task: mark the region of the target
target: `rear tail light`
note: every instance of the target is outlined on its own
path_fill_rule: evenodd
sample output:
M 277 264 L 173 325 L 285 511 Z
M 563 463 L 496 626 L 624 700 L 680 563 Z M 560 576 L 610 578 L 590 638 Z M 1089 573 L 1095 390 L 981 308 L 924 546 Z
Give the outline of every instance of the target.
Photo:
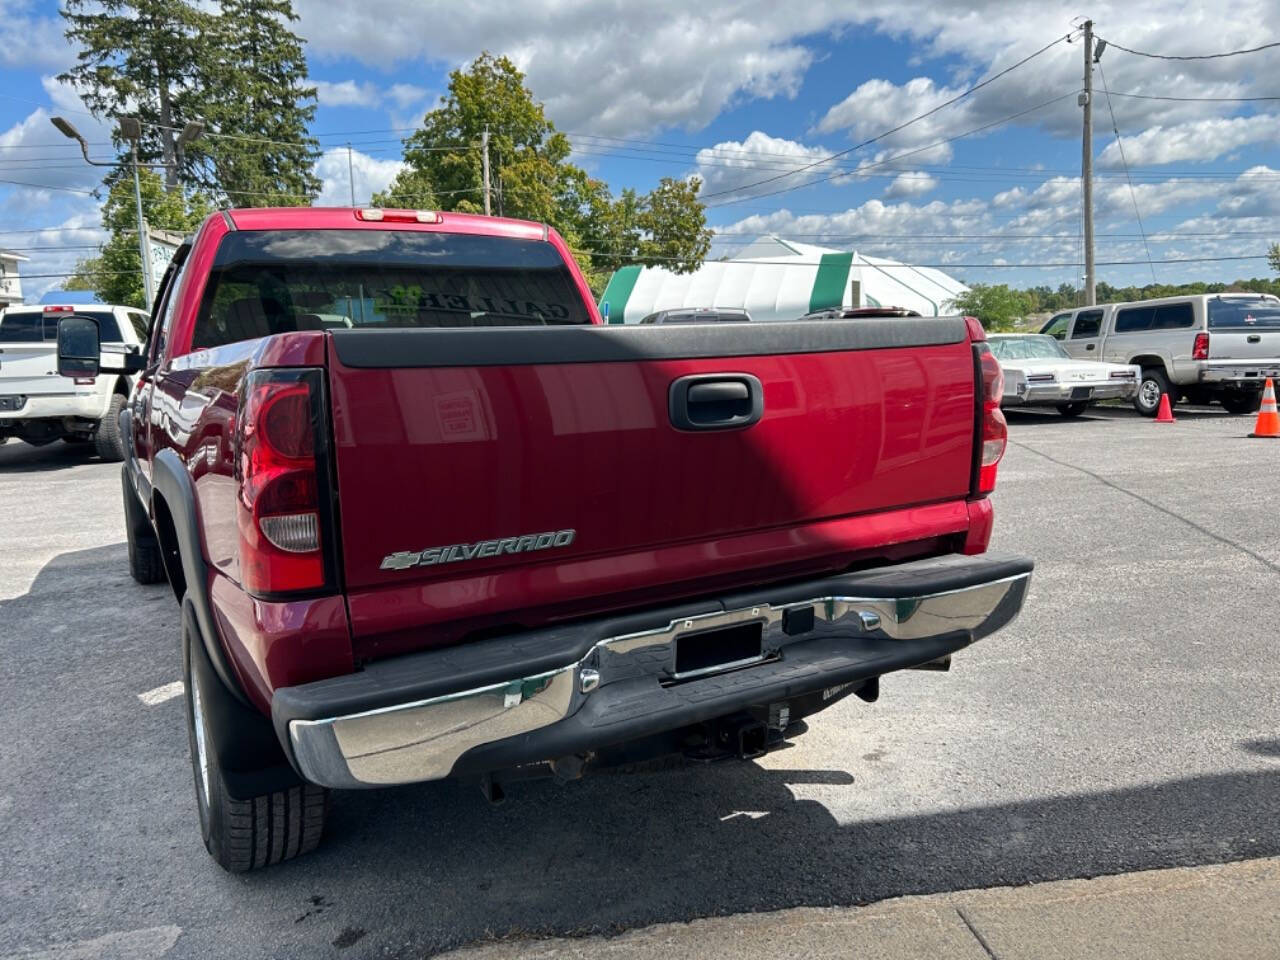
M 237 420 L 236 478 L 238 483 L 238 518 L 241 583 L 248 592 L 258 596 L 324 589 L 333 583 L 331 507 L 329 493 L 326 433 L 323 429 L 322 375 L 315 369 L 253 371 L 246 379 Z
M 1196 335 L 1193 347 L 1192 360 L 1205 360 L 1209 359 L 1209 334 L 1205 332 L 1201 332 Z
M 1006 449 L 1008 432 L 1007 424 L 1000 407 L 1004 384 L 1003 374 L 997 360 L 985 342 L 978 342 L 973 346 L 979 379 L 979 394 L 977 436 L 979 447 L 976 458 L 973 494 L 980 497 L 991 492 L 995 487 L 998 464 Z

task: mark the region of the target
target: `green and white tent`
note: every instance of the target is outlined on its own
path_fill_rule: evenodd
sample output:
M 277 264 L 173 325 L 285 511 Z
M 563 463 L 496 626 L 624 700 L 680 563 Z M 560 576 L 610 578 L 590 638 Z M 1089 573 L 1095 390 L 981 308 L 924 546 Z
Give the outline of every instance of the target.
M 633 323 L 658 310 L 695 307 L 744 308 L 757 321 L 790 320 L 821 308 L 839 306 L 893 306 L 910 308 L 928 317 L 949 312 L 948 301 L 969 288 L 939 270 L 784 240 L 773 235 L 756 239 L 731 259 L 705 262 L 695 273 L 677 274 L 663 268 L 628 266 L 615 271 L 601 299 L 602 312 L 607 302 L 609 323 Z

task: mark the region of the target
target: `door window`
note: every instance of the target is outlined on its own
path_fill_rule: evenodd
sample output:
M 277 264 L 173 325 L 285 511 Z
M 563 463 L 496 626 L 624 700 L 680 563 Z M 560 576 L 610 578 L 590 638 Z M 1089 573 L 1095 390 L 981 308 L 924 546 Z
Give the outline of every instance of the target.
M 1101 310 L 1083 311 L 1077 315 L 1074 327 L 1071 334 L 1071 339 L 1087 339 L 1096 338 L 1099 333 L 1103 314 Z
M 1072 314 L 1064 313 L 1054 317 L 1041 329 L 1040 333 L 1062 340 L 1066 337 L 1067 329 Z

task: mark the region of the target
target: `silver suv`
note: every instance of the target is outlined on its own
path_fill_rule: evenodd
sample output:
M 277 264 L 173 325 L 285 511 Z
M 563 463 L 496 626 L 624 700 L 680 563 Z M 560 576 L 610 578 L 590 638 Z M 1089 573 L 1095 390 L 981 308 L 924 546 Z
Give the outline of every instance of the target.
M 1083 307 L 1057 314 L 1039 331 L 1057 338 L 1074 358 L 1139 365 L 1144 373 L 1133 404 L 1142 415 L 1155 416 L 1162 396 L 1203 404 L 1218 400 L 1230 413 L 1249 413 L 1257 411 L 1266 377 L 1280 378 L 1280 298 L 1263 294 L 1222 294 L 1183 296 Z

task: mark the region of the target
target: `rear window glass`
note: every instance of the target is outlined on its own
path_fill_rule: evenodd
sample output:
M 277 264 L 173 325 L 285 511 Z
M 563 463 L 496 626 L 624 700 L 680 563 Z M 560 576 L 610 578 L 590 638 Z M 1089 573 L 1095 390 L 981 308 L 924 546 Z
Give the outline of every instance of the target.
M 72 315 L 66 312 L 45 314 L 41 311 L 26 311 L 16 312 L 10 309 L 0 320 L 0 342 L 15 343 L 56 342 L 58 321 L 63 317 Z M 106 343 L 119 343 L 123 340 L 114 314 L 108 311 L 76 310 L 75 315 L 90 317 L 98 321 L 100 341 Z
M 1153 324 L 1153 329 L 1173 329 L 1188 328 L 1194 325 L 1195 318 L 1193 305 L 1189 302 L 1168 304 L 1156 306 Z
M 1267 300 L 1232 300 L 1210 300 L 1208 304 L 1209 329 L 1271 329 L 1280 328 L 1280 303 Z
M 389 230 L 312 230 L 308 231 L 245 231 L 226 235 L 219 246 L 194 333 L 193 348 L 209 347 L 295 330 L 564 325 L 589 323 L 589 316 L 567 266 L 551 243 L 500 237 Z
M 1115 324 L 1115 332 L 1120 333 L 1144 331 L 1151 329 L 1154 319 L 1155 307 L 1139 307 L 1135 308 L 1120 309 L 1117 313 Z

